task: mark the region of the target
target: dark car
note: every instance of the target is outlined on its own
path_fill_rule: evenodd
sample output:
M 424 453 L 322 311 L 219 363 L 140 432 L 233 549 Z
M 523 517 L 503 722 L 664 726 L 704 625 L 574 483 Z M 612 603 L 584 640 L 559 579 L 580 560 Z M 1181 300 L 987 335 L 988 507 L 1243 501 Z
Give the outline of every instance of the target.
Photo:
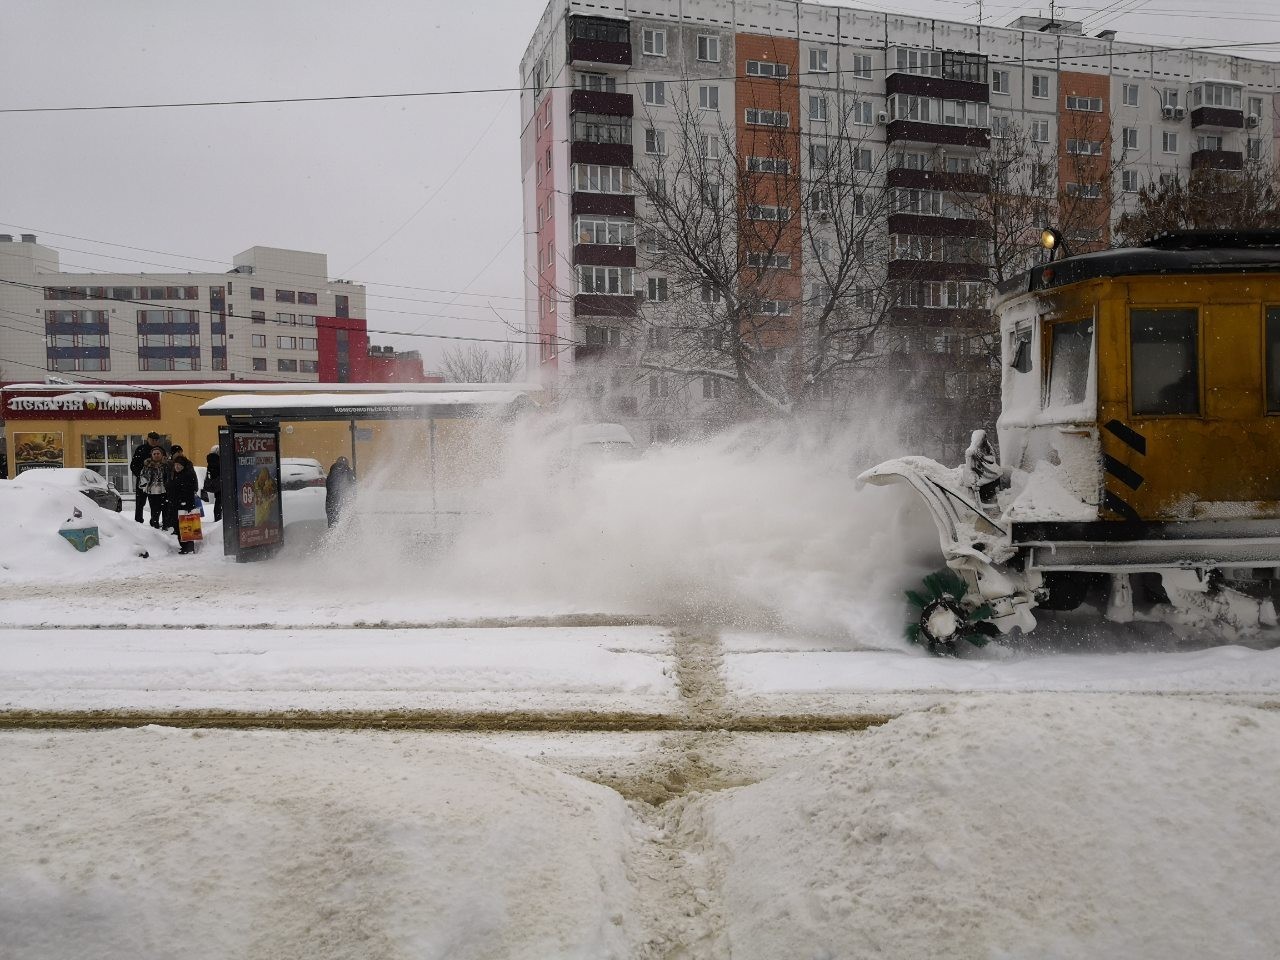
M 102 508 L 118 512 L 122 511 L 122 498 L 114 485 L 95 471 L 81 468 L 43 468 L 25 471 L 9 482 L 16 485 L 26 485 L 39 484 L 77 490 L 92 500 Z

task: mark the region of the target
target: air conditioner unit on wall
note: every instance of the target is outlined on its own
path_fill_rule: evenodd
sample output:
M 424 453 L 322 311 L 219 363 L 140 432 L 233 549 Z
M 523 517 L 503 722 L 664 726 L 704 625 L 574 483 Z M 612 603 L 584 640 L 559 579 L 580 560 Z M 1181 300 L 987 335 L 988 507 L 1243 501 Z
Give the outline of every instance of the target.
M 877 122 L 880 124 L 887 124 L 889 120 L 889 114 L 885 111 L 880 111 L 877 115 Z
M 1249 114 L 1245 119 L 1246 126 L 1250 128 L 1255 128 L 1259 126 L 1260 122 L 1260 117 L 1255 114 Z
M 1180 121 L 1186 118 L 1187 112 L 1185 108 L 1180 106 L 1174 108 L 1174 119 Z
M 1166 119 L 1172 119 L 1174 114 L 1174 107 L 1169 105 L 1162 106 L 1161 113 L 1162 117 Z

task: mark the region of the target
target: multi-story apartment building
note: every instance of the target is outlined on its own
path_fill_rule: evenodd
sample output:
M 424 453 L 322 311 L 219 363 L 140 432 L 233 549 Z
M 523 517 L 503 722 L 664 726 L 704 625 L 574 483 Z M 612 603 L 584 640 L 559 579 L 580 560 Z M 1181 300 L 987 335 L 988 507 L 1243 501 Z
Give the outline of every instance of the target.
M 622 351 L 638 337 L 636 317 L 665 287 L 639 244 L 647 212 L 632 183 L 638 166 L 679 134 L 673 92 L 696 104 L 711 130 L 730 130 L 728 147 L 745 163 L 762 116 L 794 140 L 782 164 L 799 182 L 810 176 L 837 113 L 851 117 L 881 186 L 894 200 L 879 213 L 887 219 L 884 282 L 910 280 L 908 293 L 889 313 L 884 338 L 906 349 L 897 366 L 921 400 L 918 422 L 935 426 L 934 451 L 954 459 L 971 427 L 990 423 L 991 410 L 969 402 L 996 380 L 986 299 L 991 265 L 972 253 L 988 245 L 987 230 L 970 199 L 989 188 L 975 174 L 1013 132 L 1053 161 L 1045 194 L 1070 199 L 1077 210 L 1068 237 L 1078 249 L 1107 243 L 1110 224 L 1143 184 L 1201 168 L 1235 169 L 1273 154 L 1280 89 L 1280 64 L 1191 49 L 1171 50 L 1121 42 L 1112 31 L 1084 37 L 1080 25 L 1029 17 L 998 27 L 784 0 L 550 0 L 521 62 L 528 370 L 570 385 L 598 358 Z M 646 400 L 683 388 L 698 406 L 718 403 L 718 384 L 669 385 L 662 376 L 619 378 L 615 372 L 607 389 L 593 388 L 609 419 L 643 418 Z M 783 259 L 799 290 L 812 279 L 803 244 L 795 244 Z M 654 422 L 649 436 L 668 435 L 671 424 Z
M 235 256 L 229 272 L 119 274 L 62 272 L 59 252 L 26 233 L 18 239 L 0 234 L 0 381 L 38 380 L 49 373 L 71 380 L 141 383 L 240 380 L 318 382 L 357 381 L 368 366 L 364 286 L 327 278 L 327 257 L 323 254 L 255 246 Z

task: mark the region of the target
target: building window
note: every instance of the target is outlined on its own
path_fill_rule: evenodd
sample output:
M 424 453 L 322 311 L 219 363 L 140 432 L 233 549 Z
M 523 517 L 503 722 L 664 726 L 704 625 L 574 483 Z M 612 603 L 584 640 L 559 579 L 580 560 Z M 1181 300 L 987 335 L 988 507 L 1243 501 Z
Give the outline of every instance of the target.
M 291 336 L 277 336 L 277 347 L 281 349 L 296 349 L 296 338 Z
M 1102 156 L 1102 141 L 1094 141 L 1082 139 L 1070 138 L 1066 140 L 1066 154 L 1073 155 Z
M 1122 105 L 1135 107 L 1139 106 L 1139 85 L 1135 84 L 1126 83 L 1122 85 Z
M 1250 96 L 1248 99 L 1248 112 L 1251 116 L 1261 119 L 1263 111 L 1263 98 Z
M 1065 185 L 1065 192 L 1067 196 L 1091 200 L 1101 198 L 1101 185 L 1098 183 L 1087 183 L 1067 182 Z
M 1259 138 L 1249 138 L 1246 142 L 1246 153 L 1247 159 L 1256 161 L 1262 159 L 1262 155 L 1263 141 Z
M 266 323 L 266 316 L 264 311 L 251 311 L 251 323 Z
M 630 268 L 578 265 L 578 293 L 583 294 L 605 294 L 630 296 L 633 292 L 633 272 Z
M 1046 99 L 1050 97 L 1049 86 L 1049 76 L 1042 74 L 1033 74 L 1031 94 L 1032 98 Z
M 297 304 L 318 305 L 318 294 L 311 292 L 299 291 L 297 295 Z
M 299 368 L 299 372 L 306 373 L 318 373 L 318 361 L 314 360 L 298 360 Z
M 791 303 L 787 301 L 767 299 L 757 302 L 755 312 L 757 315 L 768 316 L 789 316 L 791 313 Z
M 1031 121 L 1030 128 L 1030 134 L 1032 142 L 1041 143 L 1048 143 L 1050 138 L 1049 121 L 1045 120 Z
M 1122 189 L 1126 192 L 1138 192 L 1139 188 L 1139 178 L 1138 171 L 1134 170 L 1123 170 L 1121 175 L 1122 185 Z
M 292 303 L 296 302 L 296 296 L 295 291 L 289 290 L 275 289 L 275 302 L 281 302 Z
M 1215 83 L 1203 83 L 1196 86 L 1192 92 L 1192 103 L 1193 107 L 1208 106 L 1220 107 L 1239 110 L 1241 105 L 1241 88 L 1235 84 Z
M 281 358 L 277 360 L 277 368 L 278 372 L 298 372 L 298 361 L 295 359 L 287 359 Z
M 578 142 L 632 144 L 632 124 L 630 118 L 622 118 L 602 115 L 582 114 L 574 114 L 572 126 L 573 139 Z
M 265 300 L 265 293 L 264 288 L 258 287 L 250 287 L 250 296 L 251 300 Z
M 812 73 L 825 73 L 829 72 L 828 50 L 819 48 L 809 48 L 809 71 Z
M 697 38 L 697 60 L 707 62 L 720 62 L 720 42 L 718 36 L 700 35 Z
M 789 207 L 764 205 L 749 205 L 747 209 L 747 217 L 751 220 L 785 222 L 791 218 L 791 211 Z
M 700 134 L 698 141 L 699 154 L 702 159 L 713 160 L 719 159 L 721 155 L 720 144 L 719 138 L 717 134 Z
M 770 61 L 748 60 L 746 64 L 746 76 L 782 78 L 789 76 L 789 64 Z
M 851 158 L 851 166 L 856 170 L 868 172 L 873 169 L 873 155 L 870 148 L 855 148 L 850 150 Z
M 347 295 L 335 295 L 335 315 L 340 318 L 349 318 L 349 299 Z
M 644 102 L 648 105 L 665 105 L 666 101 L 665 92 L 665 81 L 648 81 L 644 83 Z
M 628 219 L 592 216 L 581 216 L 576 219 L 575 226 L 576 243 L 598 245 L 633 246 L 635 242 L 634 222 Z
M 852 123 L 859 125 L 870 125 L 874 124 L 873 105 L 870 101 L 852 101 L 850 105 L 850 116 Z
M 808 117 L 810 121 L 821 122 L 826 122 L 828 118 L 827 111 L 827 101 L 824 96 L 816 95 L 810 95 L 808 99 Z
M 718 86 L 710 85 L 699 85 L 699 108 L 705 110 L 719 110 L 719 90 Z
M 576 75 L 575 79 L 577 88 L 582 90 L 612 93 L 616 92 L 616 79 L 613 75 L 599 73 L 581 72 Z
M 850 63 L 850 72 L 853 77 L 863 79 L 871 79 L 872 75 L 871 56 L 864 54 L 853 54 L 849 57 Z
M 1066 109 L 1071 111 L 1082 112 L 1091 112 L 1102 113 L 1102 98 L 1092 98 L 1076 96 L 1068 96 L 1065 101 Z
M 991 73 L 991 91 L 994 93 L 1008 95 L 1010 92 L 1010 75 L 1008 70 L 993 70 Z
M 700 298 L 703 303 L 712 304 L 721 302 L 722 297 L 720 288 L 705 280 L 701 285 Z
M 1163 152 L 1168 153 L 1176 153 L 1178 150 L 1178 135 L 1176 131 L 1169 131 L 1165 130 L 1162 135 L 1163 145 Z
M 722 399 L 722 393 L 723 381 L 718 377 L 703 377 L 702 382 L 702 393 L 703 399 Z
M 667 328 L 659 326 L 652 326 L 648 328 L 646 342 L 649 349 L 666 349 L 668 345 L 668 333 Z
M 645 132 L 646 154 L 660 156 L 666 154 L 666 138 L 665 131 L 657 130 L 653 128 L 647 128 Z
M 745 112 L 745 121 L 747 125 L 786 127 L 790 127 L 790 116 L 788 112 L 753 108 L 747 108 Z
M 577 164 L 574 168 L 574 184 L 576 190 L 584 192 L 619 194 L 632 194 L 631 168 L 586 164 Z
M 1130 314 L 1132 404 L 1134 415 L 1199 414 L 1198 338 L 1198 311 L 1193 308 L 1132 308 Z
M 829 161 L 829 148 L 827 144 L 823 143 L 811 143 L 809 146 L 809 159 L 811 167 L 818 168 L 825 168 Z
M 1197 150 L 1202 151 L 1222 151 L 1224 148 L 1224 138 L 1219 135 L 1199 135 L 1197 138 Z
M 305 337 L 299 338 L 298 345 L 298 349 L 304 350 L 315 351 L 317 348 L 317 338 L 312 338 Z
M 666 302 L 668 299 L 668 283 L 666 277 L 650 277 L 647 281 L 647 299 L 651 302 Z
M 296 325 L 296 315 L 291 313 L 277 313 L 276 321 L 280 324 Z
M 747 168 L 749 172 L 760 173 L 789 174 L 791 170 L 791 165 L 789 160 L 785 158 L 773 157 L 749 156 L 747 162 Z M 811 150 L 819 145 L 811 145 Z
M 1122 129 L 1122 145 L 1124 150 L 1134 150 L 1138 149 L 1138 128 L 1126 127 Z
M 262 334 L 251 334 L 251 347 L 260 348 L 266 348 L 266 335 Z
M 253 371 L 265 372 L 267 368 L 267 361 L 265 357 L 252 357 L 251 362 Z
M 647 28 L 642 30 L 642 51 L 645 55 L 666 57 L 666 37 L 665 30 Z

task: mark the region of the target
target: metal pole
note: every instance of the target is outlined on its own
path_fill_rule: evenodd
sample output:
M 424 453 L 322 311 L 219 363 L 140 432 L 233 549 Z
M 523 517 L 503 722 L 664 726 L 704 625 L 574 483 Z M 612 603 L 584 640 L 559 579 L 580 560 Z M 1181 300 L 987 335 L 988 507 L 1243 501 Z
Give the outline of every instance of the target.
M 354 419 L 349 422 L 349 427 L 351 438 L 351 466 L 354 475 L 357 468 L 356 436 L 357 428 Z
M 436 459 L 435 429 L 436 425 L 435 417 L 430 417 L 429 422 L 429 469 L 431 493 L 431 501 L 433 520 L 433 525 L 437 523 Z

